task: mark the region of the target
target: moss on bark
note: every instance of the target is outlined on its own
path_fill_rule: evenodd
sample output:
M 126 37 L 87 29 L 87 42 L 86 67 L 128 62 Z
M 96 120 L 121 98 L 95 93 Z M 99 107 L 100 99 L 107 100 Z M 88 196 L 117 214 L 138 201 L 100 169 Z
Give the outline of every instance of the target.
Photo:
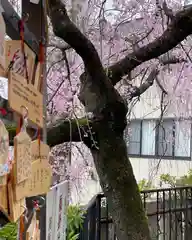
M 90 121 L 86 118 L 80 118 L 82 119 L 60 120 L 54 124 L 50 124 L 47 128 L 47 144 L 51 147 L 65 142 L 69 142 L 71 139 L 73 142 L 86 141 L 87 145 L 89 145 L 90 140 L 89 133 L 88 135 L 90 129 L 89 129 L 92 125 L 91 121 Z M 13 145 L 13 138 L 15 137 L 16 133 L 16 126 L 17 125 L 14 124 L 10 125 L 6 125 L 7 131 L 8 129 L 9 135 L 10 145 Z M 27 128 L 27 130 L 28 134 L 32 137 L 35 135 L 36 129 L 32 128 Z M 71 125 L 71 133 L 70 130 L 70 123 Z
M 111 213 L 116 226 L 118 226 L 116 229 L 118 239 L 123 240 L 147 240 L 151 239 L 150 236 L 147 219 L 145 213 L 141 199 L 139 190 L 136 182 L 131 164 L 127 155 L 127 151 L 125 142 L 123 138 L 123 134 L 115 131 L 110 127 L 108 123 L 101 123 L 98 125 L 99 129 L 98 135 L 99 141 L 99 150 L 92 150 L 93 155 L 95 164 L 100 180 L 101 186 L 104 192 L 105 196 L 107 196 L 109 205 L 109 210 Z

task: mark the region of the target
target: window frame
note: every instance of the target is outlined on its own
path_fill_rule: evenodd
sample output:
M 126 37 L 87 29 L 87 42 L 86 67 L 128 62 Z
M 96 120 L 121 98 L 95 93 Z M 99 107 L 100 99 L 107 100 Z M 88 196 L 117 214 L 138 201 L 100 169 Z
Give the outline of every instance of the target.
M 129 155 L 137 156 L 141 156 L 142 146 L 141 142 L 142 136 L 142 122 L 144 122 L 140 119 L 136 119 L 132 122 L 136 122 L 140 123 L 140 133 L 139 148 L 139 154 L 131 154 Z M 131 120 L 130 122 L 127 126 L 128 128 L 130 123 L 131 125 Z M 128 134 L 127 131 L 126 133 Z
M 165 118 L 161 121 L 167 122 L 165 121 L 173 121 L 173 136 L 172 151 L 172 155 L 170 156 L 162 155 L 164 156 L 159 155 L 158 152 L 158 148 L 159 142 L 158 144 L 159 134 L 159 126 L 158 128 L 159 119 L 155 118 L 149 118 L 147 119 L 134 119 L 130 120 L 130 124 L 133 120 L 133 122 L 140 122 L 141 125 L 140 130 L 140 150 L 139 154 L 131 154 L 128 152 L 129 157 L 136 158 L 140 158 L 159 159 L 176 160 L 180 160 L 191 161 L 192 159 L 192 123 L 190 123 L 190 155 L 189 157 L 185 156 L 175 156 L 175 129 L 176 131 L 175 123 L 176 121 L 189 120 L 191 119 L 183 119 L 169 118 Z M 143 121 L 155 121 L 155 154 L 153 155 L 146 155 L 142 154 L 142 131 Z M 126 130 L 126 134 L 128 134 L 127 132 Z M 129 125 L 128 123 L 127 128 Z M 129 146 L 128 147 L 129 149 Z
M 173 119 L 163 119 L 161 122 L 157 120 L 156 121 L 156 131 L 155 148 L 155 156 L 158 156 L 159 158 L 164 157 L 172 158 L 176 155 L 174 154 L 175 152 L 175 120 Z M 161 125 L 160 124 L 164 122 L 166 123 L 169 122 L 173 124 L 171 124 L 172 132 L 172 136 L 173 140 L 171 145 L 172 151 L 171 149 L 172 154 L 171 155 L 159 154 L 159 148 L 160 144 L 159 140 L 160 132 Z M 160 143 L 163 144 L 163 142 Z

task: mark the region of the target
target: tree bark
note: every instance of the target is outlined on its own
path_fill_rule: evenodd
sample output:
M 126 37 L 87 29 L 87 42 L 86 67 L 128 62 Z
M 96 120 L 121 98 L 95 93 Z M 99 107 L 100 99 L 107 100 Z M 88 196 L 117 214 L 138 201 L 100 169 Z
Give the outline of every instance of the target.
M 109 123 L 103 121 L 98 124 L 98 128 L 99 150 L 91 150 L 98 175 L 99 175 L 100 183 L 105 195 L 108 199 L 109 209 L 116 227 L 116 233 L 119 240 L 128 240 L 126 239 L 135 240 L 150 240 L 150 235 L 147 220 L 144 212 L 142 203 L 136 181 L 134 176 L 132 167 L 130 162 L 128 158 L 126 146 L 123 137 L 123 131 L 116 131 L 110 127 Z
M 65 142 L 71 142 L 69 141 L 75 142 L 79 142 L 81 141 L 86 142 L 86 145 L 90 145 L 92 144 L 91 140 L 90 135 L 92 124 L 92 122 L 85 117 L 84 118 L 78 119 L 70 119 L 68 120 L 64 119 L 60 119 L 57 121 L 52 123 L 47 126 L 47 144 L 51 147 L 61 144 Z M 9 133 L 9 144 L 13 146 L 13 140 L 16 134 L 16 126 L 14 125 L 10 126 L 6 124 L 6 127 Z M 36 134 L 37 130 L 33 128 L 28 127 L 27 129 L 27 133 L 33 138 Z M 71 132 L 70 130 L 71 127 Z

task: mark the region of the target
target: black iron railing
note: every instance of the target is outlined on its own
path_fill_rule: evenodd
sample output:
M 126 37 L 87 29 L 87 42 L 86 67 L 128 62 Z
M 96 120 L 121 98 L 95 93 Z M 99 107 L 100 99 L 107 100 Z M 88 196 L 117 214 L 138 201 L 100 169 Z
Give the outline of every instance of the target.
M 148 217 L 149 224 L 152 240 L 192 240 L 192 187 L 179 187 L 177 188 L 158 189 L 152 190 L 142 191 L 141 195 L 146 213 Z M 83 228 L 80 233 L 79 240 L 116 240 L 115 227 L 111 216 L 109 212 L 107 200 L 103 194 L 99 194 L 93 198 L 88 205 L 87 210 L 85 217 Z

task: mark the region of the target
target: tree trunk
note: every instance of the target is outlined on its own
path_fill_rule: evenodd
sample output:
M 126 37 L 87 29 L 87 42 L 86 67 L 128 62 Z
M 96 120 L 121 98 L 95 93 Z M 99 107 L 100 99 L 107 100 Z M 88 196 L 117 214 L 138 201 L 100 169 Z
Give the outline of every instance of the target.
M 94 160 L 98 175 L 100 179 L 100 183 L 106 197 L 107 197 L 109 206 L 109 211 L 111 214 L 114 222 L 116 226 L 116 233 L 119 240 L 149 240 L 150 236 L 147 219 L 144 211 L 138 187 L 134 176 L 132 167 L 130 162 L 127 156 L 127 151 L 124 139 L 123 138 L 123 132 L 119 133 L 110 128 L 110 124 L 106 122 L 105 124 L 100 122 L 97 127 L 98 128 L 99 150 L 91 150 Z
M 83 138 L 85 144 L 89 147 L 92 152 L 95 164 L 100 180 L 101 185 L 105 195 L 108 199 L 109 204 L 109 208 L 116 226 L 117 236 L 119 240 L 150 240 L 149 229 L 142 204 L 140 195 L 130 162 L 128 161 L 126 147 L 123 137 L 123 133 L 126 123 L 127 106 L 124 101 L 114 87 L 111 81 L 106 74 L 97 51 L 91 41 L 85 36 L 79 30 L 70 19 L 64 4 L 61 0 L 49 0 L 49 7 L 50 15 L 53 26 L 53 30 L 56 36 L 61 38 L 73 48 L 81 57 L 84 63 L 85 71 L 80 77 L 81 83 L 79 98 L 84 105 L 87 112 L 91 112 L 93 116 L 92 123 L 92 129 L 89 129 L 89 134 L 91 131 L 91 138 L 92 142 L 90 146 Z

